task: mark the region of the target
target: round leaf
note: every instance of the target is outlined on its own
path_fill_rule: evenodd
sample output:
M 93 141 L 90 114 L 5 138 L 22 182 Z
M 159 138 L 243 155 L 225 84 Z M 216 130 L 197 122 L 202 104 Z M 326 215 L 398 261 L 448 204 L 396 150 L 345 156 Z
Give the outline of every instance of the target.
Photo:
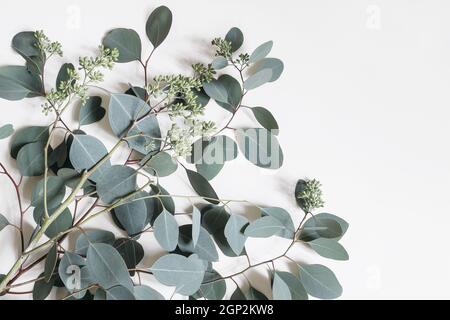
M 0 68 L 0 98 L 3 98 L 7 100 L 20 100 L 26 97 L 33 97 L 41 95 L 42 85 L 40 77 L 37 75 L 29 72 L 26 67 L 22 66 L 4 66 Z
M 97 96 L 89 97 L 85 104 L 80 107 L 79 120 L 80 125 L 88 125 L 99 121 L 105 116 L 106 111 L 101 105 L 101 101 L 102 103 L 101 97 Z
M 14 130 L 13 125 L 9 124 L 7 124 L 0 127 L 0 140 L 3 139 L 4 139 L 10 136 L 14 133 Z
M 155 154 L 157 155 L 152 156 L 148 162 L 146 162 L 144 169 L 149 173 L 154 176 L 163 177 L 169 176 L 177 170 L 178 166 L 177 162 L 167 153 L 162 151 Z
M 64 181 L 61 177 L 55 176 L 49 176 L 47 179 L 47 205 L 50 207 L 54 207 L 58 204 L 61 203 L 65 195 L 65 186 Z M 44 205 L 44 179 L 41 179 L 35 186 L 32 193 L 31 205 L 35 207 Z
M 221 56 L 219 56 L 215 58 L 212 63 L 212 67 L 217 70 L 223 69 L 224 68 L 228 66 L 228 60 L 225 58 Z
M 242 32 L 239 28 L 235 27 L 231 28 L 224 39 L 232 43 L 231 44 L 232 52 L 234 52 L 238 50 L 242 45 L 244 40 L 244 37 Z
M 110 167 L 105 170 L 103 175 L 97 182 L 97 193 L 102 201 L 105 203 L 112 203 L 124 196 L 129 194 L 136 190 L 137 184 L 136 185 L 137 176 L 137 172 L 132 168 L 127 166 L 119 165 L 115 165 Z
M 49 130 L 47 126 L 31 126 L 33 127 L 28 127 L 18 130 L 14 136 L 12 140 L 11 147 L 11 157 L 15 159 L 17 156 L 21 148 L 27 144 L 40 141 L 43 143 L 47 142 L 49 135 Z
M 44 174 L 45 163 L 44 154 L 44 147 L 41 142 L 36 142 L 25 145 L 21 148 L 17 156 L 17 165 L 22 176 L 27 176 L 25 177 L 34 176 L 39 176 Z
M 139 233 L 144 230 L 149 221 L 149 209 L 148 211 L 146 200 L 134 200 L 130 199 L 130 202 L 124 204 L 119 206 L 114 209 L 114 216 L 118 221 L 120 225 L 118 226 L 125 230 L 131 236 L 135 235 Z M 137 193 L 134 198 L 142 198 L 145 194 Z
M 113 233 L 108 231 L 102 230 L 87 230 L 80 234 L 77 240 L 75 245 L 76 253 L 82 255 L 86 255 L 88 250 L 89 244 L 98 243 L 103 243 L 112 245 L 115 241 L 115 237 Z
M 144 250 L 141 244 L 134 240 L 125 238 L 121 238 L 123 239 L 118 239 L 114 242 L 113 246 L 119 253 L 122 257 L 126 264 L 128 269 L 135 269 L 136 267 L 144 257 Z M 130 275 L 133 276 L 135 273 L 135 271 L 130 271 Z
M 178 225 L 173 215 L 168 212 L 165 209 L 156 219 L 153 225 L 155 237 L 163 249 L 167 251 L 172 251 L 176 248 L 178 241 L 179 232 Z
M 265 108 L 261 107 L 253 107 L 251 109 L 256 119 L 265 129 L 269 130 L 272 134 L 277 135 L 279 127 L 277 122 L 275 118 L 273 116 L 270 111 Z
M 141 59 L 141 41 L 139 36 L 135 30 L 122 28 L 118 28 L 112 30 L 108 32 L 103 40 L 103 45 L 108 48 L 116 48 L 119 52 L 119 56 L 117 62 L 124 63 L 132 61 Z
M 65 82 L 69 80 L 69 70 L 70 70 L 74 71 L 75 69 L 74 65 L 70 63 L 66 63 L 62 65 L 58 73 L 56 81 L 56 89 L 59 90 L 62 83 L 63 82 Z

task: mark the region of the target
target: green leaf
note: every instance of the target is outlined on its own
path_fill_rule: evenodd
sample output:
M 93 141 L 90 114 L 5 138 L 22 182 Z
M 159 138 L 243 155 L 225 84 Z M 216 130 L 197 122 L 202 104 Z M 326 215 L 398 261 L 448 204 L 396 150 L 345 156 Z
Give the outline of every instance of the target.
M 278 220 L 270 216 L 266 216 L 261 218 L 260 218 L 249 224 L 244 233 L 246 237 L 266 238 L 275 235 L 281 231 L 285 228 L 283 224 Z
M 317 298 L 324 299 L 334 299 L 339 297 L 342 293 L 342 288 L 336 277 L 332 271 L 328 268 L 322 265 L 316 264 L 311 265 L 303 265 L 299 266 L 300 274 L 300 280 L 308 294 Z
M 74 71 L 75 69 L 74 65 L 70 63 L 66 63 L 61 66 L 57 76 L 56 83 L 56 89 L 60 91 L 60 87 L 63 82 L 67 82 L 70 79 L 69 74 L 69 70 Z
M 11 157 L 15 159 L 17 156 L 21 148 L 28 144 L 35 142 L 41 141 L 42 143 L 46 143 L 48 139 L 49 135 L 49 128 L 46 126 L 31 126 L 33 127 L 28 127 L 18 130 L 14 136 L 12 140 L 11 147 Z
M 314 251 L 315 251 L 320 255 L 326 258 L 343 261 L 345 261 L 349 259 L 348 253 L 343 246 L 339 244 L 336 240 L 323 238 L 319 238 L 308 242 L 308 243 Z
M 136 300 L 134 295 L 132 291 L 129 290 L 132 290 L 122 286 L 117 286 L 106 290 L 106 300 Z
M 153 265 L 150 270 L 152 271 L 156 279 L 167 286 L 176 286 L 176 292 L 186 295 L 191 295 L 198 291 L 202 283 L 206 269 L 204 263 L 194 255 L 188 258 L 175 254 L 168 254 L 158 259 Z
M 29 72 L 26 67 L 22 66 L 4 66 L 0 68 L 0 98 L 13 101 L 22 99 L 26 97 L 33 97 L 41 95 L 42 84 L 40 79 L 38 75 Z
M 81 176 L 76 170 L 68 168 L 63 168 L 59 170 L 58 170 L 57 174 L 64 182 L 66 186 L 73 189 L 78 184 L 81 177 Z M 86 187 L 91 186 L 91 182 L 87 181 L 86 182 L 82 187 Z
M 49 176 L 47 179 L 47 205 L 50 207 L 54 207 L 58 204 L 61 203 L 64 198 L 65 194 L 65 186 L 64 181 L 61 177 L 55 176 Z M 44 205 L 44 179 L 41 179 L 35 186 L 33 189 L 31 201 L 31 205 L 35 207 Z
M 146 24 L 146 33 L 149 39 L 155 48 L 156 48 L 164 41 L 168 34 L 170 30 L 172 23 L 172 14 L 170 10 L 165 6 L 160 6 L 153 11 L 149 17 Z
M 4 139 L 10 136 L 14 133 L 14 130 L 13 125 L 9 124 L 7 124 L 0 127 L 0 140 L 3 139 Z
M 201 224 L 201 213 L 199 209 L 197 207 L 193 206 L 192 221 L 192 238 L 194 247 L 197 245 L 200 234 Z
M 194 298 L 198 299 L 203 297 L 208 300 L 222 300 L 225 295 L 226 291 L 226 282 L 221 275 L 214 270 L 210 271 L 206 271 L 204 276 L 203 283 L 200 288 L 193 296 Z
M 226 224 L 224 231 L 225 236 L 231 248 L 236 255 L 241 255 L 245 247 L 245 243 L 247 238 L 244 233 L 245 227 L 250 223 L 245 217 L 238 215 L 231 215 Z
M 273 41 L 269 41 L 267 42 L 266 42 L 257 47 L 250 56 L 249 61 L 249 63 L 253 63 L 258 61 L 264 58 L 269 54 L 272 49 L 273 45 Z
M 134 240 L 126 238 L 121 238 L 123 239 L 118 239 L 114 242 L 113 246 L 119 253 L 122 257 L 125 262 L 128 269 L 135 269 L 137 265 L 141 262 L 144 257 L 144 250 L 141 244 Z M 135 273 L 135 271 L 130 271 L 130 275 L 133 276 Z
M 283 224 L 284 228 L 284 229 L 275 235 L 282 237 L 289 239 L 292 239 L 294 235 L 295 231 L 295 228 L 291 217 L 289 213 L 285 210 L 281 208 L 277 207 L 270 207 L 266 208 L 261 208 L 262 217 L 263 216 L 271 216 L 279 221 Z
M 209 181 L 216 177 L 220 171 L 221 171 L 224 166 L 224 164 L 208 164 L 204 163 L 202 164 L 197 164 L 196 166 L 197 172 Z
M 276 120 L 273 116 L 270 111 L 265 108 L 261 107 L 253 107 L 251 109 L 256 119 L 265 129 L 269 130 L 272 134 L 277 135 L 278 133 L 279 128 L 278 124 Z
M 268 300 L 268 299 L 264 294 L 252 287 L 251 286 L 249 290 L 246 294 L 247 301 L 248 300 Z
M 80 107 L 79 120 L 80 125 L 88 125 L 100 121 L 105 115 L 106 111 L 101 105 L 102 101 L 101 97 L 97 96 L 92 96 L 88 98 L 85 104 Z
M 308 296 L 304 288 L 299 279 L 289 272 L 285 272 L 277 271 L 275 274 L 277 277 L 279 283 L 282 282 L 287 286 L 290 294 L 289 300 L 308 300 Z M 282 292 L 278 291 L 276 295 L 274 291 L 274 300 L 284 300 L 280 297 Z M 287 297 L 287 293 L 283 293 L 286 295 Z M 283 285 L 280 286 L 283 288 Z M 275 284 L 275 278 L 274 281 Z
M 227 74 L 221 76 L 216 80 L 211 81 L 203 84 L 203 88 L 208 96 L 213 99 L 222 107 L 228 111 L 234 113 L 236 109 L 236 107 L 240 104 L 242 96 L 242 89 L 239 83 L 236 79 L 229 75 L 225 75 Z
M 239 28 L 235 27 L 229 30 L 229 31 L 226 35 L 225 40 L 231 42 L 232 53 L 238 50 L 242 45 L 244 40 L 244 37 L 242 32 Z
M 48 283 L 51 279 L 56 266 L 58 255 L 57 244 L 55 243 L 50 249 L 48 253 L 47 257 L 45 261 L 45 267 L 44 271 L 45 277 L 45 281 Z
M 87 255 L 87 266 L 92 277 L 99 285 L 106 289 L 116 286 L 122 286 L 132 291 L 133 289 L 133 284 L 129 276 L 128 270 L 126 265 L 120 254 L 110 245 L 102 243 L 89 244 Z
M 221 56 L 217 56 L 212 62 L 212 66 L 214 69 L 219 70 L 224 68 L 228 66 L 228 60 L 225 58 Z
M 156 218 L 156 219 L 153 225 L 154 231 L 154 235 L 156 239 L 163 249 L 167 251 L 173 251 L 176 247 L 178 242 L 179 232 L 177 221 L 175 220 L 174 216 L 165 210 Z
M 121 205 L 114 209 L 114 214 L 123 229 L 127 231 L 128 235 L 133 236 L 139 233 L 144 230 L 149 220 L 148 215 L 148 211 L 147 206 L 145 200 L 138 200 L 134 201 L 130 200 L 130 202 L 125 204 Z M 137 193 L 136 198 L 141 197 Z
M 260 61 L 256 69 L 256 73 L 257 73 L 263 70 L 270 70 L 272 73 L 271 80 L 270 78 L 269 82 L 273 82 L 279 79 L 284 69 L 284 65 L 282 61 L 280 59 L 272 58 L 265 58 Z
M 246 159 L 259 167 L 267 169 L 278 169 L 282 166 L 284 158 L 282 150 L 276 137 L 268 130 L 260 128 L 256 128 L 252 129 L 243 129 L 235 131 L 239 147 Z
M 44 273 L 42 273 L 37 277 L 43 279 L 36 281 L 33 288 L 33 292 L 32 294 L 33 300 L 45 300 L 48 296 L 53 288 L 54 283 L 56 278 L 54 277 L 48 282 L 45 281 L 44 277 Z
M 79 255 L 68 251 L 66 251 L 59 264 L 58 269 L 58 274 L 61 280 L 70 293 L 77 290 L 76 285 L 77 287 L 78 283 L 81 290 L 81 284 L 79 283 L 79 279 L 81 276 L 81 267 L 86 266 L 86 260 Z
M 73 137 L 73 141 L 70 148 L 69 157 L 72 164 L 75 170 L 79 172 L 90 169 L 94 166 L 107 155 L 108 151 L 107 150 L 101 141 L 94 137 L 89 135 L 75 134 Z M 105 173 L 106 171 L 111 165 L 109 160 L 106 160 L 89 178 L 94 181 L 98 181 Z
M 186 172 L 191 185 L 198 195 L 199 195 L 205 198 L 205 200 L 209 202 L 214 204 L 218 204 L 220 202 L 214 199 L 218 199 L 218 197 L 216 193 L 212 187 L 206 179 L 200 174 L 194 171 L 187 169 L 186 168 Z
M 192 225 L 184 225 L 179 228 L 178 248 L 184 252 L 189 253 L 194 253 L 198 255 L 202 259 L 208 261 L 218 261 L 218 254 L 214 242 L 211 237 L 209 233 L 202 227 L 200 227 L 199 236 L 195 246 L 192 237 Z
M 239 287 L 237 287 L 230 298 L 230 300 L 247 300 L 247 297 L 245 295 Z
M 164 208 L 171 213 L 175 213 L 175 204 L 173 200 L 167 190 L 165 190 L 162 186 L 158 184 L 157 186 L 155 185 L 151 185 L 151 187 L 153 194 L 157 195 L 161 195 L 161 196 L 158 200 L 158 201 L 162 206 L 160 210 L 159 209 L 159 213 L 163 211 L 161 210 Z
M 249 77 L 244 83 L 244 89 L 248 90 L 252 90 L 265 84 L 271 81 L 273 74 L 272 70 L 270 69 L 262 69 Z
M 121 28 L 117 28 L 112 30 L 108 32 L 103 40 L 103 45 L 108 48 L 116 48 L 119 52 L 119 56 L 117 62 L 124 63 L 141 59 L 141 55 L 142 47 L 140 38 L 136 31 L 129 29 Z
M 278 274 L 279 273 L 275 271 L 273 279 L 272 288 L 273 299 L 276 300 L 292 300 L 291 292 L 290 291 L 288 286 Z
M 134 286 L 134 293 L 136 300 L 165 300 L 164 297 L 159 292 L 148 286 L 142 285 L 138 286 Z
M 26 177 L 35 176 L 39 176 L 44 174 L 45 163 L 44 154 L 44 147 L 41 142 L 35 142 L 26 145 L 21 148 L 17 156 L 17 165 L 21 175 Z
M 128 139 L 128 143 L 131 148 L 143 154 L 147 154 L 160 148 L 161 144 L 161 134 L 158 122 L 155 116 L 149 114 L 150 108 L 147 103 L 139 98 L 126 94 L 113 94 L 111 96 L 108 111 L 109 122 L 112 130 L 118 137 L 129 136 L 135 136 L 134 138 Z
M 171 155 L 164 151 L 160 151 L 155 155 L 151 157 L 149 161 L 142 161 L 145 163 L 144 170 L 154 176 L 161 177 L 165 177 L 170 175 L 176 171 L 178 167 L 177 162 L 173 159 Z
M 135 191 L 137 186 L 137 172 L 132 168 L 128 166 L 120 165 L 115 165 L 110 167 L 105 170 L 103 175 L 97 182 L 97 193 L 102 201 L 108 204 L 112 203 L 125 196 Z
M 76 253 L 82 255 L 86 255 L 88 250 L 89 244 L 99 243 L 103 243 L 112 245 L 115 241 L 115 237 L 113 233 L 109 231 L 101 230 L 87 230 L 80 234 L 77 240 L 75 245 Z
M 1 231 L 10 224 L 6 217 L 4 215 L 0 214 L 0 231 Z
M 60 233 L 65 231 L 72 227 L 73 218 L 69 208 L 66 208 L 58 217 L 54 222 L 52 222 L 45 232 L 45 235 L 50 238 L 54 238 Z M 42 225 L 42 223 L 44 216 L 44 206 L 39 206 L 34 209 L 33 213 L 33 217 L 35 221 L 38 225 Z M 53 215 L 54 211 L 58 208 L 60 204 L 57 204 L 53 207 L 48 208 L 49 216 Z
M 339 240 L 344 234 L 348 227 L 348 224 L 344 220 L 338 221 L 336 216 L 330 214 L 322 213 L 310 218 L 306 221 L 302 229 L 300 236 L 300 240 L 308 242 L 319 238 L 323 238 Z
M 39 56 L 42 54 L 40 50 L 37 45 L 37 40 L 33 31 L 25 31 L 16 34 L 12 40 L 12 48 L 23 57 L 26 58 L 35 56 Z

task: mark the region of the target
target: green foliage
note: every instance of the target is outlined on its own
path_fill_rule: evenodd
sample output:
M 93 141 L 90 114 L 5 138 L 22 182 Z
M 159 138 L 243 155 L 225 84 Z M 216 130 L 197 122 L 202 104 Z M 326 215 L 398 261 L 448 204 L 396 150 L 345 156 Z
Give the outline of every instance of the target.
M 258 88 L 268 85 L 281 77 L 285 66 L 279 58 L 268 57 L 273 47 L 273 41 L 264 42 L 252 52 L 244 52 L 244 33 L 234 26 L 223 38 L 217 37 L 211 41 L 216 53 L 209 64 L 193 62 L 187 74 L 154 74 L 157 69 L 151 66 L 153 53 L 167 38 L 172 25 L 172 13 L 166 6 L 159 6 L 150 15 L 144 28 L 150 43 L 141 41 L 137 31 L 116 27 L 105 35 L 96 55 L 79 57 L 77 63 L 66 62 L 50 73 L 47 63 L 52 56 L 62 55 L 61 43 L 51 40 L 41 31 L 26 31 L 15 34 L 11 46 L 24 60 L 23 65 L 0 67 L 0 98 L 11 100 L 38 97 L 44 114 L 52 118 L 46 126 L 28 126 L 15 132 L 12 123 L 0 126 L 0 140 L 12 136 L 10 155 L 15 159 L 21 178 L 17 181 L 4 164 L 0 162 L 0 175 L 5 175 L 16 189 L 21 216 L 31 209 L 35 223 L 32 235 L 24 231 L 23 219 L 13 219 L 11 213 L 0 214 L 0 231 L 9 225 L 20 234 L 20 258 L 5 275 L 0 275 L 0 295 L 11 293 L 29 266 L 41 267 L 42 274 L 34 280 L 33 299 L 46 299 L 57 286 L 69 300 L 164 300 L 164 296 L 152 287 L 142 275 L 149 274 L 161 285 L 175 287 L 175 293 L 194 299 L 220 300 L 224 298 L 228 289 L 234 289 L 231 300 L 268 300 L 267 296 L 254 288 L 250 282 L 243 288 L 227 288 L 231 280 L 261 264 L 272 263 L 284 257 L 300 241 L 322 257 L 338 260 L 348 260 L 348 254 L 339 241 L 348 230 L 348 222 L 331 214 L 314 212 L 324 204 L 320 183 L 314 179 L 299 180 L 295 188 L 295 199 L 300 209 L 287 211 L 270 203 L 270 196 L 260 200 L 265 203 L 257 204 L 248 201 L 219 198 L 210 181 L 225 171 L 225 163 L 235 160 L 240 152 L 250 162 L 263 169 L 279 169 L 283 163 L 283 153 L 277 138 L 280 126 L 267 108 L 244 106 L 244 100 Z M 338 297 L 343 291 L 334 274 L 325 266 L 299 264 L 299 275 L 273 270 L 271 285 L 273 299 L 304 300 L 310 296 L 327 299 Z M 138 81 L 117 93 L 101 88 L 105 69 L 111 70 L 115 63 L 133 62 L 143 72 L 132 78 Z M 285 254 L 258 263 L 254 261 L 249 238 L 262 238 L 279 237 L 288 239 Z M 195 193 L 173 195 L 160 185 L 173 180 L 179 166 L 186 170 L 187 178 Z M 220 274 L 214 267 L 223 254 L 228 257 L 245 256 L 246 264 L 236 274 Z M 113 220 L 118 238 L 109 230 L 85 230 L 86 225 L 102 215 Z M 207 109 L 211 99 L 225 111 L 224 127 L 209 120 Z M 250 109 L 255 128 L 235 129 L 234 121 L 241 116 L 242 109 Z M 165 252 L 159 258 L 145 256 L 143 243 L 156 240 Z M 245 204 L 245 209 L 260 210 L 260 216 L 249 220 L 234 203 Z M 185 222 L 191 211 L 177 202 L 181 197 L 192 203 L 192 223 Z M 31 189 L 30 207 L 23 207 L 23 187 Z M 79 233 L 73 253 L 67 243 L 74 232 Z M 106 92 L 105 96 L 92 96 L 93 86 Z M 107 114 L 109 127 L 100 129 L 99 123 Z M 76 114 L 75 128 L 66 116 L 71 112 Z M 238 176 L 231 193 L 240 195 Z M 101 140 L 107 134 L 116 141 L 111 145 Z M 122 81 L 111 88 L 126 85 L 126 74 Z M 23 183 L 22 177 L 36 177 Z M 169 189 L 180 189 L 174 184 Z M 259 186 L 263 195 L 265 186 Z

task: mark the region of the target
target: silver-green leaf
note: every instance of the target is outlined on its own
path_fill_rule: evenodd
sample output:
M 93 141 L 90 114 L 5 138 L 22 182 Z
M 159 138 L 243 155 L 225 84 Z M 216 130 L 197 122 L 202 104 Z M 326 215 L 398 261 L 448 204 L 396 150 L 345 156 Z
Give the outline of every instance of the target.
M 320 255 L 326 258 L 343 261 L 349 260 L 349 256 L 347 252 L 344 247 L 335 240 L 333 239 L 319 238 L 308 242 L 310 247 Z
M 170 30 L 172 23 L 172 14 L 170 10 L 165 6 L 160 6 L 153 11 L 149 17 L 146 24 L 146 32 L 149 39 L 155 48 L 156 48 L 164 41 L 168 34 Z
M 311 265 L 300 265 L 299 268 L 300 280 L 308 294 L 321 299 L 334 299 L 339 297 L 342 293 L 342 288 L 336 277 L 332 271 L 328 268 L 322 265 L 316 264 Z
M 153 225 L 155 237 L 163 249 L 167 251 L 172 251 L 176 248 L 178 241 L 179 234 L 179 230 L 178 225 L 173 215 L 168 212 L 169 211 L 164 210 L 156 219 Z
M 285 227 L 280 221 L 270 216 L 265 216 L 260 218 L 249 224 L 244 233 L 246 237 L 266 238 L 274 235 L 283 230 Z
M 103 40 L 103 45 L 108 48 L 116 48 L 119 52 L 119 56 L 117 62 L 124 63 L 141 59 L 141 55 L 142 47 L 140 38 L 136 31 L 129 29 L 121 28 L 117 28 L 112 30 L 108 32 Z

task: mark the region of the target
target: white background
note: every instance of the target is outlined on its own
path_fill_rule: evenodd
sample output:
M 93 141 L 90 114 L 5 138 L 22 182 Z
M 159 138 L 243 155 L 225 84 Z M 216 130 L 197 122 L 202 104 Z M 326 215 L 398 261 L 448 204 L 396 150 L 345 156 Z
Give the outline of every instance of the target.
M 350 254 L 350 261 L 337 263 L 320 258 L 301 248 L 296 256 L 300 261 L 322 263 L 334 270 L 344 289 L 342 299 L 449 298 L 448 288 L 450 284 L 448 243 L 450 174 L 449 168 L 450 44 L 449 2 L 442 0 L 358 0 L 236 1 L 180 1 L 165 1 L 175 16 L 170 35 L 152 58 L 151 74 L 187 72 L 192 61 L 210 62 L 211 54 L 208 44 L 212 38 L 223 35 L 233 26 L 239 26 L 247 37 L 243 49 L 250 52 L 263 41 L 274 40 L 272 55 L 285 61 L 285 72 L 278 82 L 264 86 L 248 95 L 244 104 L 252 106 L 260 105 L 271 109 L 281 126 L 280 139 L 285 155 L 285 166 L 277 172 L 265 172 L 251 165 L 242 158 L 227 164 L 220 176 L 211 182 L 221 198 L 246 199 L 264 205 L 286 207 L 298 219 L 292 195 L 296 180 L 305 176 L 317 178 L 322 182 L 326 200 L 324 211 L 339 215 L 350 223 L 350 229 L 342 241 Z M 0 14 L 0 64 L 22 64 L 22 59 L 10 49 L 10 40 L 18 31 L 45 29 L 50 38 L 61 40 L 66 56 L 49 68 L 48 85 L 52 84 L 60 62 L 75 61 L 79 55 L 92 55 L 107 30 L 117 27 L 134 28 L 141 36 L 146 54 L 151 47 L 145 35 L 145 22 L 148 15 L 162 1 L 34 1 L 17 0 L 3 2 Z M 45 124 L 51 119 L 41 115 L 39 99 L 11 103 L 1 99 L 0 125 L 11 122 L 18 128 L 27 125 Z M 107 87 L 113 91 L 122 91 L 128 81 L 137 85 L 143 80 L 138 62 L 118 66 L 112 75 L 107 76 Z M 6 272 L 16 257 L 14 229 L 8 228 L 0 234 L 0 273 Z M 18 223 L 14 194 L 7 180 L 0 176 L 0 211 L 13 222 Z M 274 256 L 285 248 L 286 241 L 253 241 L 251 252 L 255 262 Z M 163 184 L 171 193 L 191 194 L 184 172 L 180 169 L 174 177 L 163 180 Z M 149 236 L 144 238 L 147 254 L 143 267 L 149 267 L 161 251 Z M 110 144 L 114 141 L 107 125 L 104 121 L 101 127 L 89 126 L 85 130 L 100 136 Z M 245 260 L 227 260 L 217 267 L 225 274 L 244 267 Z M 267 267 L 249 273 L 258 288 L 267 292 L 268 286 L 260 279 L 267 276 Z M 226 122 L 227 113 L 211 102 L 207 113 L 221 124 Z M 0 141 L 0 161 L 15 167 L 8 155 L 8 141 Z M 234 126 L 253 123 L 252 116 L 243 112 Z M 94 222 L 95 227 L 114 228 L 108 219 Z M 32 181 L 25 183 L 28 198 Z M 189 209 L 189 203 L 180 203 L 180 209 Z M 281 261 L 275 265 L 282 270 L 286 265 Z M 168 296 L 172 290 L 167 288 L 161 291 Z M 236 207 L 236 213 L 243 213 L 242 208 Z

